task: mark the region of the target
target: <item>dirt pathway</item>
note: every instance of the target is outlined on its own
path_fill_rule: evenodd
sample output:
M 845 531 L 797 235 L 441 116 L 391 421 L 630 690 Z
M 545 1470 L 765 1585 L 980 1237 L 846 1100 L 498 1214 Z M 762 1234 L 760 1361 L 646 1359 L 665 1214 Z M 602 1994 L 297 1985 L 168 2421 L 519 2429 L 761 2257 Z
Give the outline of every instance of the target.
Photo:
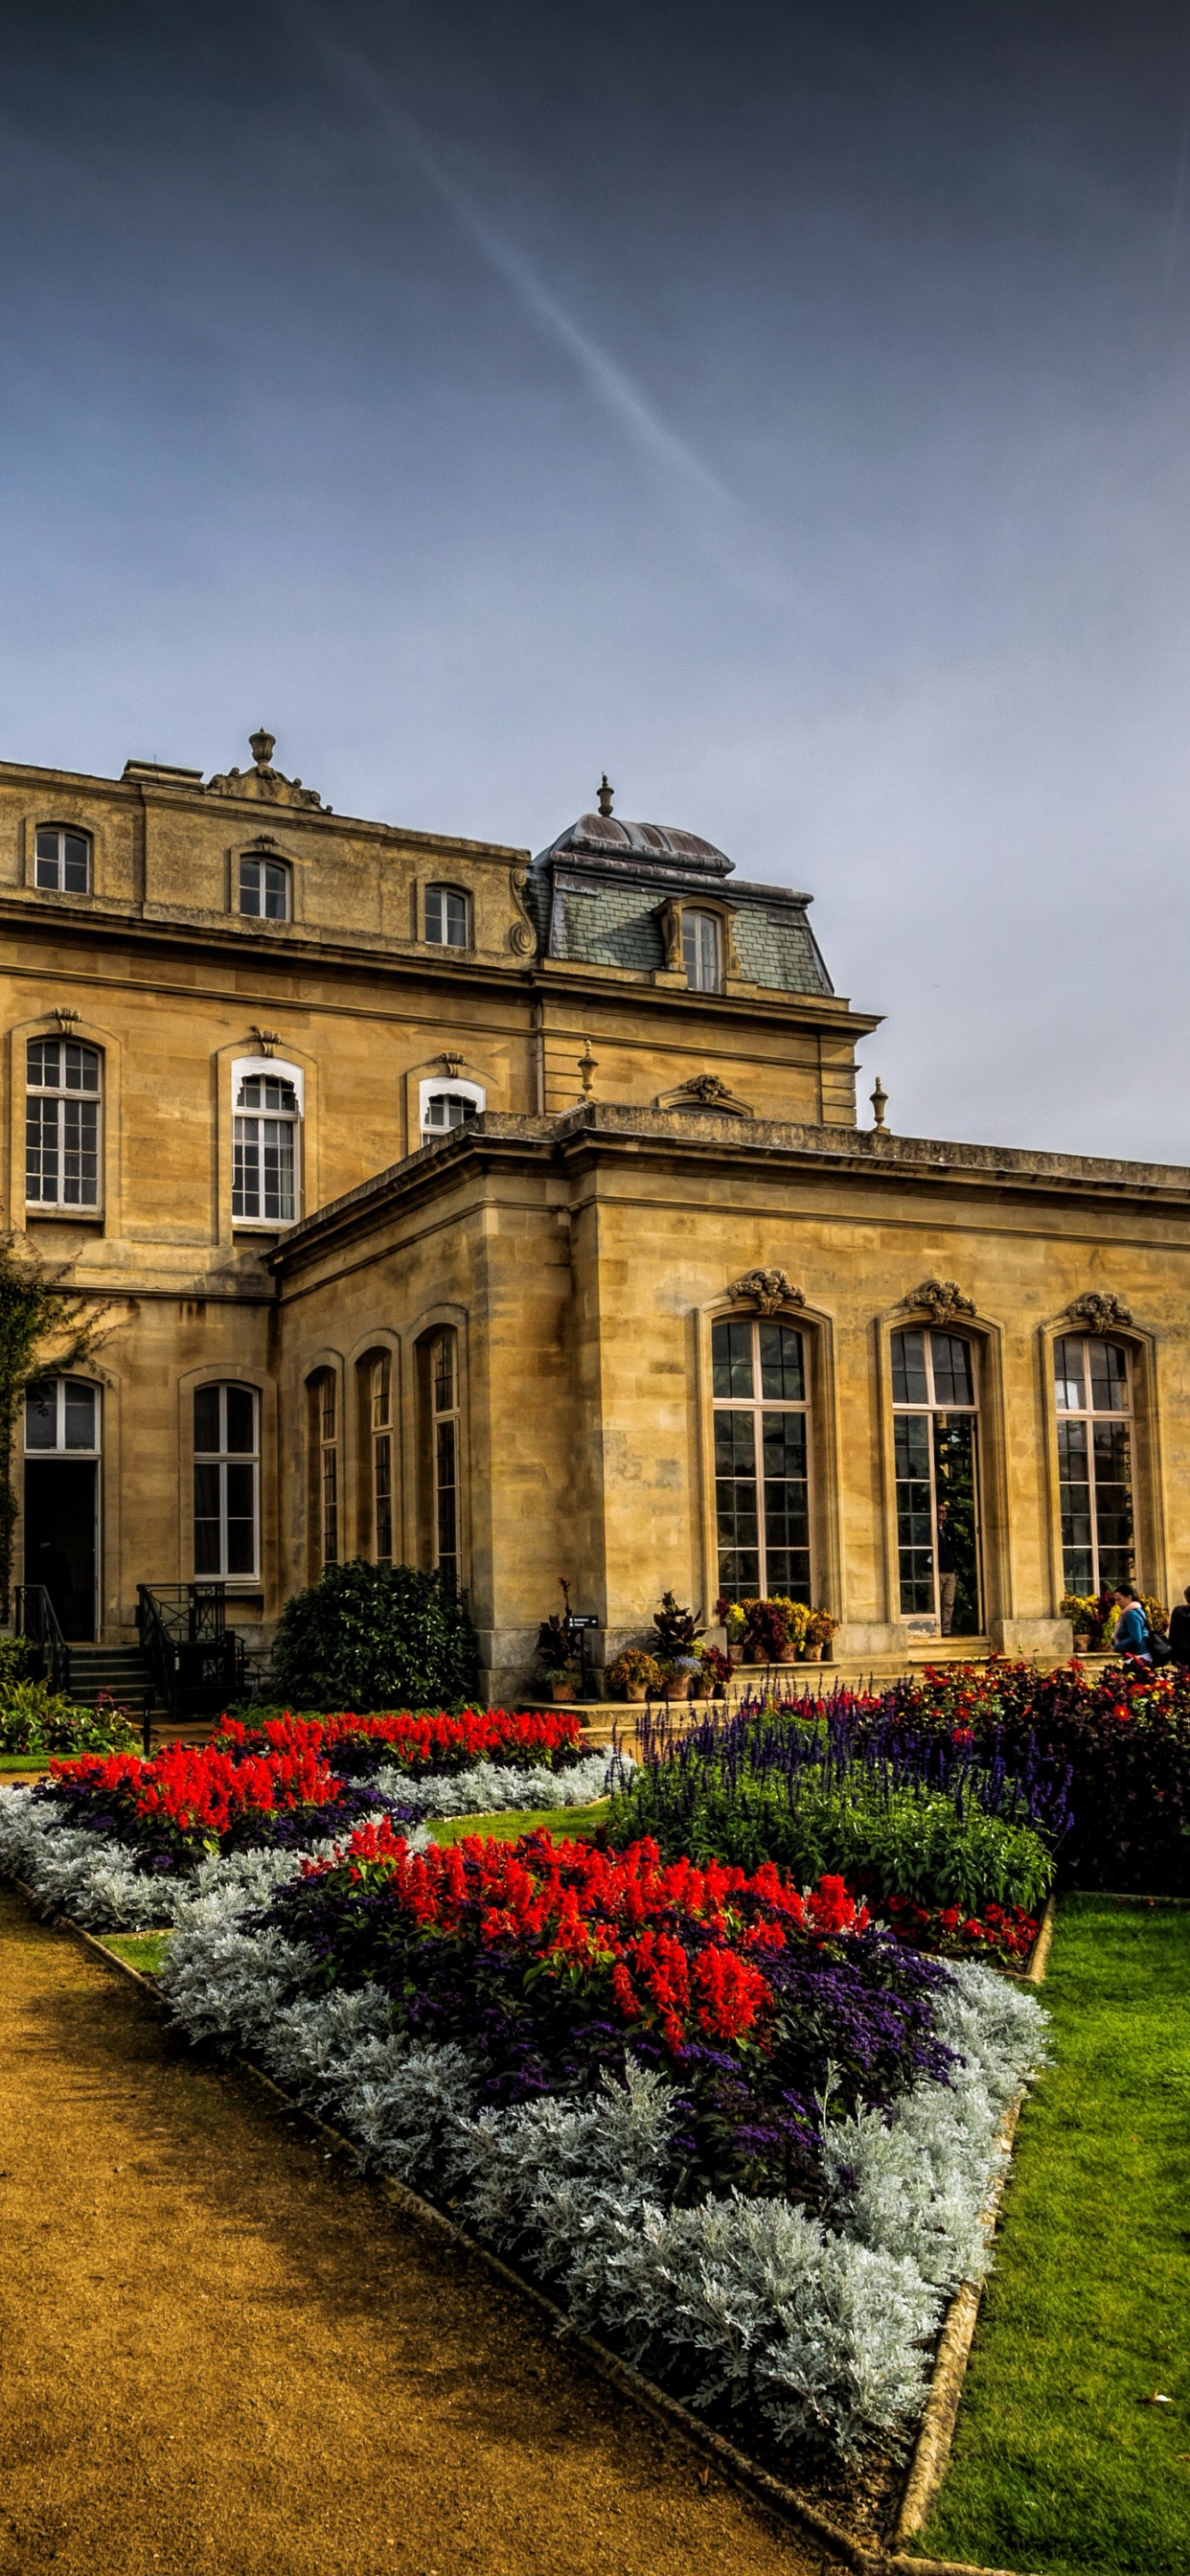
M 32 1923 L 21 1900 L 0 1888 L 0 2571 L 11 2576 L 317 2576 L 591 2576 L 818 2576 L 819 2553 L 768 2525 L 713 2476 L 703 2492 L 691 2457 L 667 2445 L 618 2395 L 551 2348 L 545 2333 L 482 2277 L 385 2212 L 377 2199 L 256 2105 L 249 2088 L 180 2052 L 146 2004 L 67 1938 Z

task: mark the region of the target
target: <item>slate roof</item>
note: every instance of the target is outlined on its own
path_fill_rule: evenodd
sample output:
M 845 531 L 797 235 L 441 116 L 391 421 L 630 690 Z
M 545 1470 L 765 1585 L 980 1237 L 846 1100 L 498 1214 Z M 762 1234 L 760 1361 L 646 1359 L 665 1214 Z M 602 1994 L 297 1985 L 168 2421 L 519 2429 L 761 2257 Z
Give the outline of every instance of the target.
M 741 976 L 764 990 L 830 995 L 834 989 L 807 919 L 809 894 L 733 881 L 735 863 L 711 843 L 681 828 L 629 821 L 596 813 L 583 815 L 534 860 L 525 892 L 545 956 L 578 963 L 593 963 L 649 972 L 665 966 L 662 912 L 667 901 L 712 896 L 730 910 Z

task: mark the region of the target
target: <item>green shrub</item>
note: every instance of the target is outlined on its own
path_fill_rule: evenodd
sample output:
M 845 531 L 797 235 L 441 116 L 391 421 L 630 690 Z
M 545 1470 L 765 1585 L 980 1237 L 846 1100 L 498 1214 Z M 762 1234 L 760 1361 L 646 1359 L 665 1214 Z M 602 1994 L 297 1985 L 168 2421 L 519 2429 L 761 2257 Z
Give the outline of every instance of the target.
M 948 1793 L 926 1796 L 907 1790 L 866 1797 L 857 1785 L 806 1787 L 793 1805 L 770 1786 L 742 1778 L 730 1786 L 711 1784 L 683 1814 L 681 1846 L 697 1861 L 713 1856 L 751 1872 L 769 1859 L 804 1886 L 833 1873 L 881 1898 L 895 1892 L 932 1907 L 959 1906 L 964 1913 L 980 1913 L 989 1901 L 1038 1913 L 1053 1882 L 1054 1860 L 1034 1830 L 968 1804 L 960 1815 Z M 647 1771 L 637 1771 L 628 1790 L 612 1800 L 612 1841 L 653 1834 L 667 1858 L 673 1826 L 656 1801 Z
M 35 1756 L 135 1750 L 139 1739 L 125 1712 L 112 1705 L 102 1711 L 78 1706 L 40 1681 L 21 1681 L 6 1686 L 0 1706 L 0 1752 Z
M 6 1704 L 13 1686 L 27 1679 L 36 1651 L 29 1641 L 19 1636 L 9 1637 L 0 1635 L 0 1709 Z
M 478 1670 L 478 1642 L 462 1597 L 439 1577 L 408 1566 L 377 1566 L 357 1557 L 325 1571 L 319 1583 L 291 1598 L 279 1622 L 272 1654 L 272 1682 L 279 1699 L 295 1710 L 372 1712 L 398 1708 L 448 1708 L 462 1704 L 474 1689 Z

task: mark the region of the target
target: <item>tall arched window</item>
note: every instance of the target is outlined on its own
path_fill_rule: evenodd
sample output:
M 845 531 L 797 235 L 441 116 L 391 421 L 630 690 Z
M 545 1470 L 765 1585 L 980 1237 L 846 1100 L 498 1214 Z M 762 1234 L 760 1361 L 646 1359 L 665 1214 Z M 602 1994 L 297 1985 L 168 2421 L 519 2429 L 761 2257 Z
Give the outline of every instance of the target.
M 26 1198 L 30 1203 L 93 1208 L 99 1205 L 99 1144 L 102 1059 L 98 1050 L 71 1038 L 47 1037 L 27 1042 L 26 1149 Z
M 239 860 L 239 910 L 242 915 L 283 921 L 290 917 L 290 872 L 287 863 L 262 856 L 245 854 Z
M 779 1596 L 812 1600 L 809 1473 L 809 1408 L 804 1338 L 800 1330 L 778 1321 L 729 1318 L 712 1325 L 712 1378 L 719 1589 L 731 1599 Z
M 465 949 L 470 943 L 470 908 L 468 895 L 461 890 L 442 885 L 431 885 L 426 888 L 424 903 L 425 936 L 428 942 Z
M 392 1362 L 390 1352 L 377 1353 L 370 1365 L 369 1406 L 371 1463 L 372 1543 L 374 1560 L 378 1563 L 391 1563 L 393 1555 Z
M 301 1213 L 300 1132 L 302 1109 L 302 1076 L 296 1067 L 263 1058 L 238 1060 L 232 1067 L 233 1119 L 232 1215 L 235 1222 L 265 1225 L 288 1224 Z
M 339 1561 L 338 1387 L 334 1369 L 324 1369 L 308 1381 L 311 1552 L 316 1572 Z
M 194 1395 L 194 1569 L 196 1578 L 257 1578 L 259 1574 L 259 1401 L 255 1388 L 225 1382 L 199 1387 Z
M 86 893 L 91 889 L 91 844 L 87 835 L 66 827 L 42 826 L 37 829 L 35 851 L 35 883 L 40 889 Z
M 1064 1586 L 1069 1593 L 1086 1596 L 1127 1582 L 1133 1574 L 1132 1399 L 1129 1359 L 1126 1347 L 1095 1336 L 1064 1336 L 1054 1342 L 1054 1365 Z
M 939 1329 L 908 1329 L 892 1335 L 892 1375 L 900 1613 L 938 1617 L 942 1634 L 980 1634 L 978 1390 L 976 1348 L 968 1337 Z
M 721 948 L 720 925 L 715 916 L 685 906 L 682 913 L 682 954 L 688 987 L 693 990 L 718 993 L 721 988 Z

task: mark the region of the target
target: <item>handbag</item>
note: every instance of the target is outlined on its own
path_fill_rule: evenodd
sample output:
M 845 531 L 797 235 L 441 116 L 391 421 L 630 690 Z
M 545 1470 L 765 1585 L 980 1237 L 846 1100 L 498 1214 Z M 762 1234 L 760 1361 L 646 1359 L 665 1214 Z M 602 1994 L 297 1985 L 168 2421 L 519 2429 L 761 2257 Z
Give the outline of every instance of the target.
M 1147 1633 L 1146 1650 L 1154 1666 L 1159 1667 L 1168 1664 L 1172 1659 L 1173 1650 L 1167 1637 L 1154 1629 L 1150 1623 Z

